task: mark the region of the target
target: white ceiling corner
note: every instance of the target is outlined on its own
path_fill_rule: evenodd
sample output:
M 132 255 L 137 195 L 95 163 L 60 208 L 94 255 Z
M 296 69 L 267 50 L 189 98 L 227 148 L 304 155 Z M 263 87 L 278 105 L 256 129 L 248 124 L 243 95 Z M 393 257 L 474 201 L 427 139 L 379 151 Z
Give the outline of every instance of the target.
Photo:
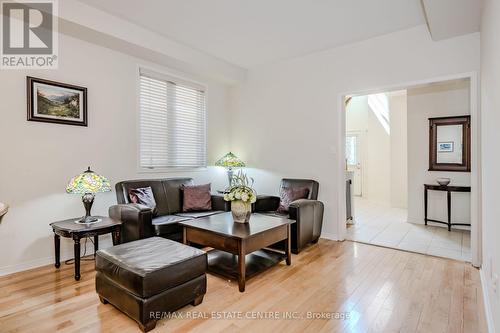
M 476 32 L 480 31 L 481 9 L 481 0 L 422 0 L 422 2 L 425 13 L 427 24 L 433 40 L 437 41 Z

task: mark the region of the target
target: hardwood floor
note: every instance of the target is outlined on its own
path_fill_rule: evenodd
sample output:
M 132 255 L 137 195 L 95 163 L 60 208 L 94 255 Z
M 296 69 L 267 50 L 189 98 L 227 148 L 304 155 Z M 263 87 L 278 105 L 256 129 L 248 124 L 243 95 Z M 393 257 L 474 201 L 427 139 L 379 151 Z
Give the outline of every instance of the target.
M 292 267 L 283 263 L 249 280 L 245 293 L 239 293 L 237 283 L 208 275 L 208 292 L 202 304 L 196 307 L 188 305 L 176 313 L 178 317 L 159 321 L 155 332 L 313 332 L 487 332 L 478 270 L 466 263 L 347 241 L 339 242 L 321 240 L 317 246 L 313 246 L 292 259 Z M 136 323 L 108 304 L 100 304 L 94 288 L 94 262 L 82 262 L 82 279 L 77 283 L 73 278 L 73 266 L 62 265 L 59 270 L 48 266 L 0 278 L 0 332 L 139 332 Z M 348 319 L 307 319 L 308 312 L 331 317 L 335 311 L 348 314 Z M 247 317 L 267 315 L 279 317 L 279 319 L 252 319 Z M 244 318 L 209 319 L 219 316 L 237 316 L 238 310 Z M 303 319 L 283 319 L 286 314 L 290 316 L 303 316 Z

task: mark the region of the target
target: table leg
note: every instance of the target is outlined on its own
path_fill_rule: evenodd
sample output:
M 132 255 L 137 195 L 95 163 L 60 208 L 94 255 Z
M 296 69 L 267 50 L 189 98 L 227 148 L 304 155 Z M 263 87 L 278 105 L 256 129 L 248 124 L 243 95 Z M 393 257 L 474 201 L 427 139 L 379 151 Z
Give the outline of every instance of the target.
M 60 267 L 60 236 L 54 233 L 54 237 L 55 255 L 55 267 L 58 268 Z
M 96 251 L 97 252 L 99 248 L 98 244 L 99 240 L 99 236 L 98 235 L 94 236 L 94 259 L 96 255 Z
M 245 291 L 245 287 L 246 277 L 245 278 L 246 273 L 245 252 L 245 245 L 243 241 L 241 241 L 239 245 L 238 264 L 239 268 L 238 281 L 239 290 L 240 292 L 244 292 Z
M 287 227 L 287 232 L 286 251 L 286 263 L 287 265 L 291 265 L 291 227 L 290 223 Z
M 425 225 L 429 224 L 428 223 L 427 215 L 428 213 L 428 191 L 426 187 L 424 190 L 424 217 Z
M 77 237 L 75 237 L 74 240 L 74 255 L 75 271 L 75 275 L 74 277 L 76 281 L 80 280 L 80 239 Z
M 187 246 L 187 231 L 185 225 L 183 228 L 183 244 L 186 244 Z
M 451 193 L 449 190 L 447 193 L 447 202 L 448 220 L 448 231 L 451 231 Z
M 117 245 L 121 243 L 121 237 L 120 230 L 120 226 L 117 226 L 112 234 L 112 239 L 113 245 Z

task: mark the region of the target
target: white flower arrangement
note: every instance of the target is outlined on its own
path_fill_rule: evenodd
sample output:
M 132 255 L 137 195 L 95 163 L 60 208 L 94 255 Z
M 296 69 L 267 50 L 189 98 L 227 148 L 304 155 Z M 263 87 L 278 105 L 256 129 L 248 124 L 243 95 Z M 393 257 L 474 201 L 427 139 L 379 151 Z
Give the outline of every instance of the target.
M 255 203 L 257 196 L 255 191 L 252 187 L 254 180 L 248 177 L 240 170 L 237 175 L 233 176 L 232 183 L 233 185 L 227 189 L 224 195 L 224 201 L 231 201 L 240 200 L 246 203 Z

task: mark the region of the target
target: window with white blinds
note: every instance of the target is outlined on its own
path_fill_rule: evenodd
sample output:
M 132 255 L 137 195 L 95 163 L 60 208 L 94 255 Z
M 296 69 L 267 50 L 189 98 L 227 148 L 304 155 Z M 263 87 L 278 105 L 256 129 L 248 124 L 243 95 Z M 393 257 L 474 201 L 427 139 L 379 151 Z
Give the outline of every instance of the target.
M 140 167 L 148 169 L 181 168 L 194 168 L 206 166 L 206 115 L 205 92 L 204 87 L 198 84 L 141 69 L 140 78 Z

